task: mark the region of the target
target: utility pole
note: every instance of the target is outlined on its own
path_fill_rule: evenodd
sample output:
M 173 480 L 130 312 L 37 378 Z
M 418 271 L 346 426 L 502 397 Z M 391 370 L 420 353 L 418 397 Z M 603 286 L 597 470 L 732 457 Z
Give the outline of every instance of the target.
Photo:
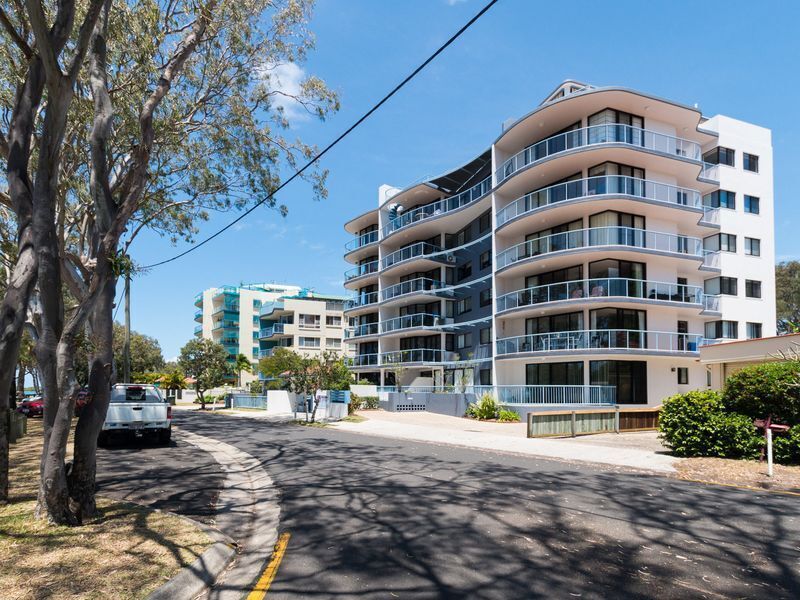
M 124 383 L 131 383 L 131 358 L 130 354 L 131 346 L 131 333 L 130 310 L 131 303 L 130 296 L 130 269 L 126 269 L 125 276 L 125 332 L 123 354 L 123 379 Z

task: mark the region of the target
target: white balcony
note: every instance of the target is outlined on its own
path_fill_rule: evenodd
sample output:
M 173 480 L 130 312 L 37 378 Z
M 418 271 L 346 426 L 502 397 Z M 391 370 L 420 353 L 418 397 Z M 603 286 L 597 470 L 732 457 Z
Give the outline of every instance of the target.
M 638 353 L 671 353 L 696 355 L 703 336 L 695 334 L 653 331 L 620 329 L 598 329 L 594 330 L 562 331 L 511 337 L 497 340 L 497 356 L 526 355 L 533 353 L 568 352 L 590 351 L 594 353 L 621 350 L 628 350 Z

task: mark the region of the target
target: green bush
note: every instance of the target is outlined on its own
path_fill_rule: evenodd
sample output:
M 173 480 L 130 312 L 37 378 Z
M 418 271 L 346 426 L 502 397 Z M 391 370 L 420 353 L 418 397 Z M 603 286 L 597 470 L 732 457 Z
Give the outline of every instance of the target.
M 774 458 L 776 462 L 787 464 L 800 464 L 800 426 L 795 426 L 786 434 L 778 434 L 773 437 L 773 442 Z
M 734 458 L 753 458 L 758 455 L 762 442 L 757 434 L 750 417 L 735 413 L 725 412 L 721 396 L 717 391 L 693 391 L 683 394 L 679 394 L 667 399 L 664 403 L 659 418 L 659 429 L 661 437 L 677 456 L 700 456 Z
M 361 397 L 351 392 L 350 403 L 348 406 L 348 414 L 350 415 L 354 414 L 356 410 L 373 410 L 379 408 L 379 398 L 376 396 L 367 396 Z
M 500 409 L 498 416 L 498 420 L 501 422 L 519 422 L 520 418 L 518 414 L 511 410 L 504 409 Z
M 475 403 L 468 405 L 465 416 L 481 420 L 489 420 L 498 418 L 500 410 L 500 406 L 491 394 L 486 393 Z
M 761 364 L 745 368 L 731 375 L 726 381 L 722 397 L 724 406 L 727 411 L 746 415 L 752 419 L 763 418 L 772 415 L 774 420 L 791 425 L 800 425 L 800 365 L 793 361 Z

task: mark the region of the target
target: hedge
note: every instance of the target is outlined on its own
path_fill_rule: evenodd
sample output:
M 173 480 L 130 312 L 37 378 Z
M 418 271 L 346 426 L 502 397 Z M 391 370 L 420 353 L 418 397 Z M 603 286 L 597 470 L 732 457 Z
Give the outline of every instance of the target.
M 722 397 L 724 408 L 729 412 L 745 415 L 753 419 L 764 418 L 771 415 L 775 421 L 790 425 L 800 425 L 800 364 L 793 361 L 761 364 L 745 368 L 731 375 L 726 381 Z

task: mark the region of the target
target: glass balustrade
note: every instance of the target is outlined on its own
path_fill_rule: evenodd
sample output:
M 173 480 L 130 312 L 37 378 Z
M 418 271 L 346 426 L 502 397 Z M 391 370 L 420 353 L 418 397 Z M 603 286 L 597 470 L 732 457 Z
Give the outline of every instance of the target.
M 376 366 L 378 365 L 378 354 L 375 353 L 371 354 L 363 354 L 345 358 L 347 365 L 353 367 Z
M 557 184 L 530 193 L 512 202 L 497 213 L 497 227 L 519 216 L 536 210 L 542 207 L 569 200 L 603 195 L 628 196 L 679 206 L 702 208 L 702 196 L 699 191 L 648 180 L 624 176 L 608 176 L 591 177 Z
M 643 350 L 650 352 L 683 352 L 692 353 L 697 352 L 702 336 L 694 334 L 622 329 L 598 329 L 594 330 L 566 331 L 535 334 L 505 338 L 497 340 L 497 356 L 504 355 L 537 352 L 614 349 Z
M 345 338 L 349 339 L 351 338 L 372 335 L 377 335 L 379 331 L 379 323 L 367 323 L 345 329 Z
M 356 237 L 345 244 L 345 248 L 349 253 L 363 247 L 369 245 L 378 241 L 378 230 L 375 230 Z
M 445 357 L 445 352 L 437 349 L 426 349 L 413 349 L 385 352 L 380 355 L 380 361 L 381 365 L 388 365 L 408 363 L 440 363 L 444 361 Z
M 531 145 L 504 162 L 496 173 L 497 183 L 501 183 L 522 168 L 559 153 L 582 147 L 604 144 L 622 144 L 655 152 L 668 156 L 675 156 L 700 162 L 702 158 L 701 147 L 697 142 L 627 125 L 617 124 L 606 124 L 577 129 L 556 135 Z
M 345 272 L 345 280 L 347 281 L 370 274 L 377 273 L 379 269 L 379 262 L 376 260 L 371 262 L 362 264 L 357 266 L 356 267 Z
M 419 242 L 396 251 L 383 258 L 381 262 L 382 269 L 386 269 L 396 264 L 418 257 L 424 257 L 428 255 L 436 254 L 436 259 L 445 260 L 445 256 L 442 252 L 442 249 L 426 242 Z
M 702 305 L 704 296 L 702 287 L 673 283 L 625 278 L 591 278 L 550 284 L 526 288 L 502 295 L 497 298 L 497 311 L 501 312 L 506 310 L 552 302 L 604 297 L 621 297 L 685 303 Z
M 444 324 L 444 319 L 438 315 L 426 313 L 415 313 L 385 320 L 381 322 L 381 329 L 382 333 L 387 333 L 398 330 L 422 327 L 434 327 Z
M 441 281 L 428 278 L 417 278 L 410 280 L 393 285 L 381 290 L 381 298 L 383 302 L 390 299 L 409 294 L 439 290 L 445 287 L 445 284 Z
M 359 294 L 345 301 L 344 310 L 349 310 L 373 304 L 378 301 L 378 292 L 369 292 L 371 293 Z

